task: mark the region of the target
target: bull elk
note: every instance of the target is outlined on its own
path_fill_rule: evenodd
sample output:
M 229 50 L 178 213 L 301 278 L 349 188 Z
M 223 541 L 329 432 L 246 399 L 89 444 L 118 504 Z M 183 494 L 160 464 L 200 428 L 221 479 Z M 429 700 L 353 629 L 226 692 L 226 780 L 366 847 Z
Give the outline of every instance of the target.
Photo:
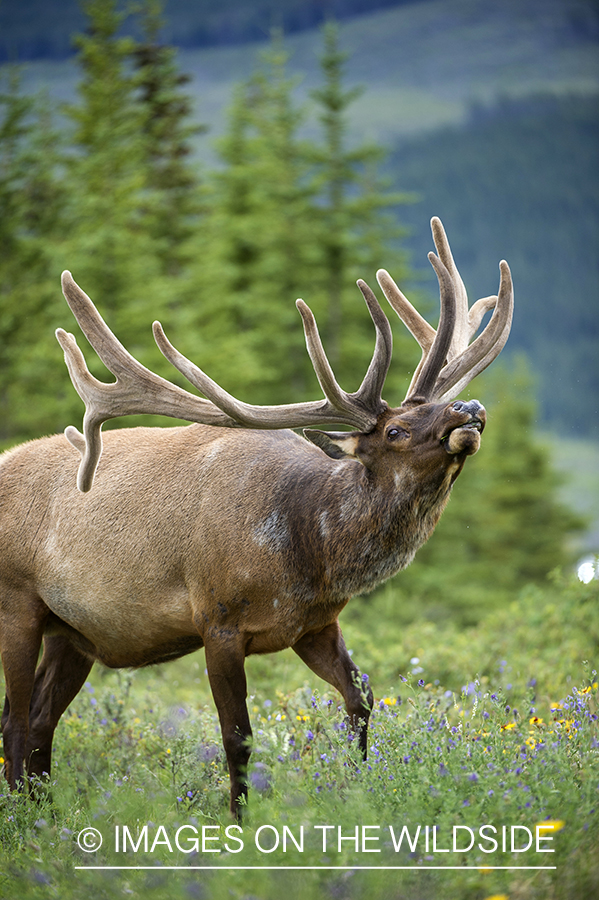
M 0 645 L 7 689 L 2 722 L 7 778 L 12 788 L 21 787 L 27 775 L 49 775 L 53 734 L 62 713 L 80 689 L 96 659 L 108 667 L 138 667 L 170 660 L 204 647 L 208 675 L 220 721 L 231 782 L 231 811 L 238 816 L 247 794 L 246 775 L 252 733 L 246 705 L 245 656 L 292 648 L 315 673 L 340 691 L 362 752 L 366 756 L 368 721 L 373 701 L 346 649 L 337 617 L 353 594 L 370 590 L 406 565 L 432 533 L 467 457 L 477 452 L 487 413 L 478 401 L 454 400 L 460 391 L 498 355 L 508 337 L 514 304 L 508 263 L 501 261 L 499 295 L 480 299 L 471 308 L 440 220 L 431 220 L 438 255 L 428 254 L 439 281 L 441 312 L 437 331 L 421 317 L 384 270 L 376 275 L 386 298 L 422 347 L 422 357 L 401 407 L 390 408 L 381 395 L 392 352 L 391 326 L 368 285 L 358 282 L 376 329 L 375 353 L 359 389 L 350 395 L 339 386 L 324 351 L 312 312 L 298 299 L 308 350 L 325 399 L 271 407 L 251 406 L 232 397 L 171 345 L 158 322 L 153 333 L 163 355 L 204 395 L 202 399 L 155 375 L 128 354 L 68 272 L 62 274 L 65 298 L 90 343 L 117 381 L 106 385 L 92 376 L 72 334 L 57 330 L 73 384 L 86 405 L 83 429 L 30 442 L 5 453 L 0 463 Z M 195 423 L 183 427 L 118 429 L 101 436 L 102 423 L 113 417 L 141 413 L 161 414 Z M 336 422 L 356 429 L 334 433 L 307 429 L 303 437 L 288 429 Z M 486 312 L 493 313 L 482 333 L 474 338 Z

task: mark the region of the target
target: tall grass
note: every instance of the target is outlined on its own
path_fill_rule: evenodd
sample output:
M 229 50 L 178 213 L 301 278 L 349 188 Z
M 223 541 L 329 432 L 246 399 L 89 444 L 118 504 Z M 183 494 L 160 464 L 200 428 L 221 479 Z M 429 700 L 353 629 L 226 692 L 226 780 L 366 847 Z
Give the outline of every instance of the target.
M 526 591 L 512 609 L 497 613 L 466 633 L 436 633 L 427 623 L 416 623 L 397 641 L 391 624 L 371 615 L 389 598 L 375 597 L 367 608 L 370 636 L 360 638 L 357 618 L 346 628 L 376 692 L 367 763 L 359 758 L 337 694 L 282 655 L 259 659 L 250 668 L 250 711 L 255 738 L 249 771 L 250 799 L 241 827 L 235 828 L 228 814 L 228 780 L 216 713 L 206 692 L 201 655 L 162 669 L 136 673 L 96 673 L 66 713 L 56 735 L 53 777 L 37 804 L 3 790 L 0 800 L 0 897 L 277 898 L 281 897 L 382 898 L 588 898 L 599 891 L 598 815 L 599 757 L 596 614 L 599 586 L 554 580 L 545 590 Z M 96 853 L 80 849 L 76 839 L 90 826 L 104 838 Z M 150 868 L 96 869 L 92 866 L 133 866 Z

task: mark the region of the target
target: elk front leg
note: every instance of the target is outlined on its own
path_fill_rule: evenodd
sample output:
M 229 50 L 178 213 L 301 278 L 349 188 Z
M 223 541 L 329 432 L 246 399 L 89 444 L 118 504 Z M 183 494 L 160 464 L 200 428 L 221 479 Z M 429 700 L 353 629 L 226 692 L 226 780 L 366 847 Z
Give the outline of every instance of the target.
M 247 798 L 247 770 L 251 749 L 252 732 L 246 703 L 247 685 L 244 667 L 245 651 L 241 641 L 222 640 L 221 635 L 205 641 L 206 664 L 212 692 L 219 717 L 223 742 L 229 770 L 231 789 L 230 810 L 237 820 L 241 818 L 242 808 Z
M 44 650 L 41 662 L 36 672 L 29 717 L 29 735 L 26 747 L 26 761 L 28 774 L 40 776 L 50 775 L 53 734 L 63 712 L 79 691 L 94 662 L 77 650 L 67 638 L 61 635 L 44 636 Z
M 349 655 L 338 622 L 336 621 L 317 633 L 305 635 L 293 646 L 294 650 L 307 665 L 320 677 L 339 690 L 344 699 L 351 727 L 357 733 L 363 758 L 367 757 L 367 737 L 368 723 L 373 704 L 373 694 L 367 682 L 363 682 L 359 670 Z

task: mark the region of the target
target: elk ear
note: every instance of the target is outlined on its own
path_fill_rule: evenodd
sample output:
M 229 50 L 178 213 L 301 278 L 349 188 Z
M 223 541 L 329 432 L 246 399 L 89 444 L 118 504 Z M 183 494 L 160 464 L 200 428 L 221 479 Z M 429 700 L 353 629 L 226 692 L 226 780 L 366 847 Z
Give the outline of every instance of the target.
M 303 429 L 303 433 L 306 438 L 320 448 L 330 457 L 334 459 L 351 458 L 356 458 L 356 452 L 361 432 L 343 432 L 333 433 L 310 429 Z

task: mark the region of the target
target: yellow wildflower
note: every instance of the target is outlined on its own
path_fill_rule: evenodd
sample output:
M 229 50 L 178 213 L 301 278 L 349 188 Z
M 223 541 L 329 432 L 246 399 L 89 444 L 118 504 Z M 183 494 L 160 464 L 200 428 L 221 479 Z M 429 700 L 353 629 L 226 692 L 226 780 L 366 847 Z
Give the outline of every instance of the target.
M 565 825 L 565 821 L 561 820 L 547 820 L 537 823 L 535 826 L 536 829 L 547 829 L 554 832 L 561 830 Z
M 539 727 L 544 724 L 544 720 L 543 719 L 536 716 L 534 716 L 529 719 L 529 724 L 534 725 Z
M 512 722 L 508 723 L 505 723 L 507 724 L 501 726 L 501 731 L 510 730 L 516 728 L 516 723 Z
M 397 703 L 397 698 L 395 697 L 385 697 L 382 702 L 387 706 L 395 706 Z

